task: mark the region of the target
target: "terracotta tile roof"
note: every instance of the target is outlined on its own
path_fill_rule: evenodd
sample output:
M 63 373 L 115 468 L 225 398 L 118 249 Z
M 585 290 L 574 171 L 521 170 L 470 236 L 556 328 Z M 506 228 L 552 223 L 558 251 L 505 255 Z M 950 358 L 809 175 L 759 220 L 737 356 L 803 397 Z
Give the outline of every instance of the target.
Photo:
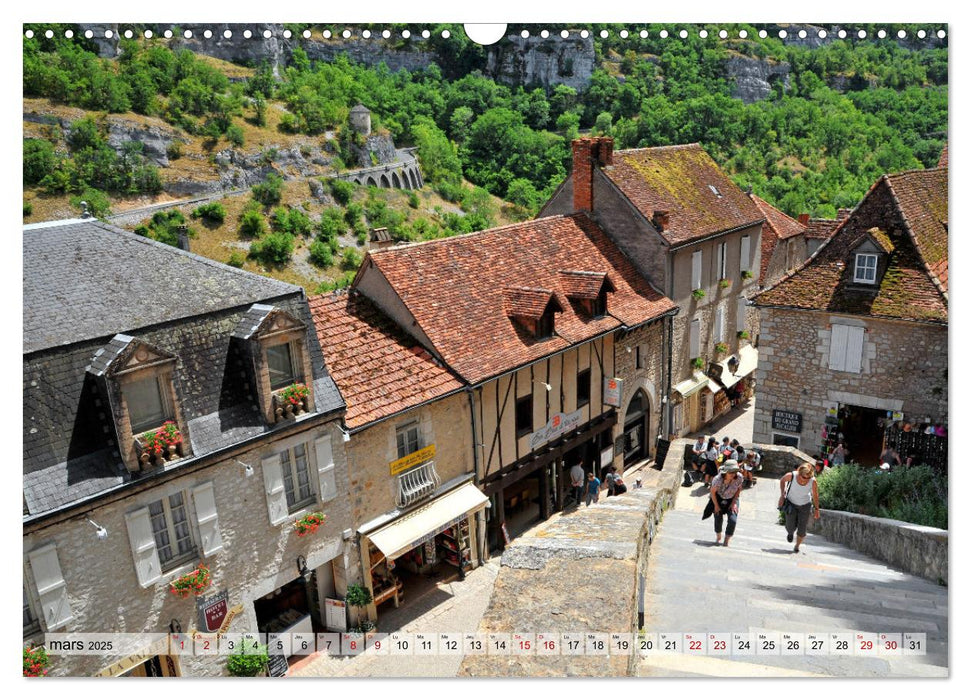
M 649 321 L 675 308 L 674 303 L 653 289 L 594 222 L 583 213 L 566 216 L 553 216 L 475 233 L 370 252 L 359 274 L 366 274 L 367 264 L 374 264 L 391 285 L 445 362 L 470 383 L 476 383 L 625 325 L 632 326 Z M 555 335 L 538 341 L 514 323 L 506 314 L 506 291 L 513 287 L 551 290 L 564 310 L 555 314 Z M 607 293 L 607 316 L 590 319 L 567 300 L 561 270 L 579 270 L 606 273 L 616 290 Z
M 938 168 L 948 168 L 948 144 L 946 141 L 937 165 Z
M 806 228 L 805 233 L 807 239 L 820 239 L 824 240 L 830 237 L 840 222 L 840 219 L 832 219 L 812 218 Z
M 947 259 L 947 169 L 935 169 L 882 176 L 873 186 L 861 202 L 812 257 L 798 269 L 754 298 L 756 306 L 779 306 L 902 319 L 946 323 L 948 318 L 948 303 L 946 290 L 932 272 L 934 268 L 943 271 L 946 281 Z M 854 251 L 868 236 L 889 252 L 886 258 L 886 268 L 877 287 L 853 284 Z M 926 249 L 938 263 L 931 264 Z
M 554 310 L 563 311 L 562 307 L 555 298 L 555 293 L 551 290 L 522 287 L 508 287 L 503 290 L 503 309 L 508 316 L 533 320 L 540 318 L 552 302 Z
M 671 244 L 678 244 L 723 231 L 757 223 L 765 218 L 751 200 L 721 170 L 699 144 L 614 151 L 613 165 L 602 168 L 603 172 L 647 219 L 651 220 L 656 211 L 669 211 L 669 223 L 661 235 Z
M 787 215 L 756 195 L 751 193 L 750 197 L 766 220 L 762 228 L 759 284 L 764 284 L 767 274 L 772 255 L 778 242 L 805 233 L 807 227 Z
M 609 292 L 614 290 L 605 272 L 566 271 L 560 270 L 559 275 L 564 292 L 569 299 L 597 299 L 606 282 Z
M 314 325 L 329 369 L 347 403 L 346 424 L 353 429 L 460 389 L 464 385 L 452 373 L 437 363 L 428 351 L 406 333 L 364 296 L 351 292 L 318 296 L 309 300 Z

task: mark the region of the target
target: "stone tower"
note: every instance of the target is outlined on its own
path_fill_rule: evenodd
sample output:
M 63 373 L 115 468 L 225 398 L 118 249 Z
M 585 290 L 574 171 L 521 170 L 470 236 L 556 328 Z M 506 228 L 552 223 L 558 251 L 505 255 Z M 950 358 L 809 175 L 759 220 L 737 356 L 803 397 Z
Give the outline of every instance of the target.
M 352 108 L 349 114 L 349 122 L 352 129 L 356 132 L 361 134 L 366 137 L 370 135 L 371 131 L 371 124 L 370 111 L 364 105 L 359 104 Z

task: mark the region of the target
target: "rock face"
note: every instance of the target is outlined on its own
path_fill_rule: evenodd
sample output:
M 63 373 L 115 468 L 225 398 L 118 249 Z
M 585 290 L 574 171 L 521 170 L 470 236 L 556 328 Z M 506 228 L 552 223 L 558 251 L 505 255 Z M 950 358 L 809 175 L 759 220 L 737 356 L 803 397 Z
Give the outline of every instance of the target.
M 581 90 L 588 86 L 594 69 L 595 55 L 592 35 L 586 39 L 578 37 L 568 39 L 512 36 L 491 47 L 488 54 L 487 73 L 497 81 L 517 85 L 537 85 L 549 89 L 561 84 Z
M 350 150 L 354 155 L 358 166 L 364 168 L 391 163 L 397 161 L 397 152 L 391 136 L 386 133 L 372 133 L 366 140 L 363 146 L 351 145 Z
M 725 61 L 725 71 L 727 76 L 735 80 L 735 86 L 731 95 L 748 104 L 767 98 L 771 95 L 774 82 L 782 82 L 784 90 L 788 91 L 790 84 L 789 77 L 790 65 L 784 62 L 776 63 L 737 55 L 733 55 Z

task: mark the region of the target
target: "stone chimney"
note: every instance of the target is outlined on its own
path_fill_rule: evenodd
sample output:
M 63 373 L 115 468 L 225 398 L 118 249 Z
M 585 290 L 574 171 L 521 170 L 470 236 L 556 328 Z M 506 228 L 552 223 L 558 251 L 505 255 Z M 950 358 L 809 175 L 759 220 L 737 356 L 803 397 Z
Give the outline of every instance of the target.
M 190 251 L 189 235 L 187 226 L 183 225 L 179 225 L 177 230 L 178 244 L 178 248 L 186 251 Z
M 656 229 L 661 233 L 669 227 L 669 211 L 665 210 L 654 210 L 651 222 Z
M 575 211 L 585 211 L 592 212 L 594 207 L 593 194 L 593 181 L 594 163 L 603 166 L 610 166 L 613 162 L 613 139 L 609 137 L 579 138 L 572 142 L 573 160 L 573 207 Z
M 810 213 L 800 213 L 798 217 L 798 221 L 802 226 L 808 226 L 810 221 Z

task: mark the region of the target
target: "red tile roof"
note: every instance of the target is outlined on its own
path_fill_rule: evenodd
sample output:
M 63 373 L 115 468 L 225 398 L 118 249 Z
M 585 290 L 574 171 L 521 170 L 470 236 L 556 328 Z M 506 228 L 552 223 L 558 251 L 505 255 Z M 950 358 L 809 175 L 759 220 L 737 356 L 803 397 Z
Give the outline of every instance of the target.
M 613 165 L 602 168 L 603 173 L 619 188 L 644 217 L 650 220 L 656 211 L 669 211 L 669 223 L 661 234 L 670 244 L 679 244 L 698 238 L 760 222 L 764 217 L 755 205 L 721 170 L 699 144 L 614 151 Z
M 625 325 L 632 326 L 652 320 L 675 308 L 674 303 L 654 289 L 589 217 L 583 214 L 553 216 L 475 233 L 370 252 L 359 275 L 371 264 L 386 278 L 444 361 L 470 383 L 477 383 Z M 506 291 L 513 287 L 550 290 L 564 310 L 555 314 L 555 334 L 539 341 L 515 325 L 506 313 Z M 607 274 L 615 290 L 607 293 L 607 316 L 591 319 L 567 300 L 562 270 L 581 270 Z
M 766 220 L 762 227 L 760 269 L 759 284 L 764 284 L 773 252 L 778 242 L 805 233 L 807 227 L 787 215 L 756 195 L 751 193 L 750 197 Z
M 756 306 L 778 306 L 901 319 L 946 323 L 948 318 L 947 280 L 947 168 L 886 175 L 876 182 L 861 202 L 812 257 L 798 269 L 754 298 Z M 872 287 L 853 283 L 854 250 L 868 237 L 875 238 L 882 248 L 890 251 L 886 258 L 886 267 L 878 286 Z
M 314 325 L 331 375 L 337 384 L 347 404 L 346 422 L 349 428 L 356 428 L 460 389 L 464 385 L 453 374 L 436 362 L 429 352 L 408 335 L 369 300 L 356 292 L 316 296 L 309 300 Z
M 944 168 L 948 167 L 948 144 L 946 141 L 937 165 L 938 168 Z
M 521 287 L 508 287 L 503 290 L 503 308 L 508 316 L 534 320 L 540 318 L 546 310 L 552 300 L 554 309 L 562 311 L 562 306 L 556 301 L 554 292 L 549 290 Z
M 807 227 L 805 233 L 807 239 L 826 239 L 830 237 L 840 221 L 839 219 L 833 219 L 811 218 Z
M 613 290 L 605 272 L 564 271 L 560 270 L 559 274 L 564 292 L 569 299 L 597 299 L 606 281 L 608 290 Z

